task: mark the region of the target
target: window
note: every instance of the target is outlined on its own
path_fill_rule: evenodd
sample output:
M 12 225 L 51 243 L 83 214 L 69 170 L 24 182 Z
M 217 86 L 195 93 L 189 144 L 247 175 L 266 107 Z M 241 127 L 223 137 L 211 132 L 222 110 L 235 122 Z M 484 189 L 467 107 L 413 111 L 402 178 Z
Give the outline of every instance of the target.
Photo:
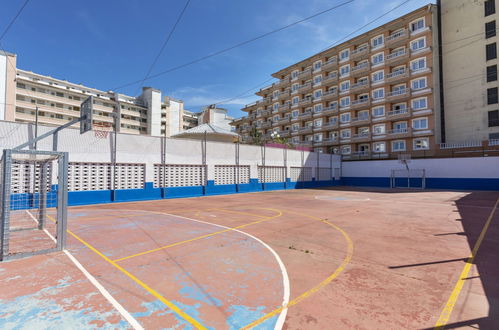
M 298 125 L 300 124 L 293 124 L 292 127 L 292 131 L 298 131 L 300 126 Z
M 412 71 L 417 71 L 422 70 L 426 68 L 426 58 L 424 57 L 422 58 L 420 58 L 411 62 L 411 67 Z
M 276 116 L 274 116 L 273 120 L 274 122 L 278 122 L 280 118 L 278 115 Z
M 414 41 L 411 42 L 411 49 L 412 51 L 416 51 L 420 49 L 422 49 L 426 47 L 426 41 L 425 37 L 414 40 Z
M 424 118 L 419 118 L 415 119 L 412 121 L 413 125 L 413 129 L 418 130 L 424 129 L 428 129 L 428 120 L 425 116 Z
M 493 111 L 489 111 L 488 114 L 488 127 L 495 127 L 499 126 L 499 110 L 495 110 Z
M 373 117 L 383 117 L 385 114 L 385 108 L 384 106 L 380 106 L 378 107 L 374 107 L 372 110 Z
M 313 68 L 314 66 L 314 71 L 320 70 L 322 65 L 322 61 L 319 61 L 315 62 Z
M 373 134 L 376 135 L 380 135 L 385 134 L 386 130 L 385 129 L 385 124 L 378 124 L 373 126 Z
M 345 65 L 340 68 L 340 76 L 344 76 L 349 74 L 350 72 L 350 65 Z
M 322 141 L 322 135 L 320 132 L 319 134 L 315 134 L 314 136 L 314 140 L 315 142 L 319 142 Z
M 496 36 L 496 22 L 495 20 L 490 22 L 485 23 L 485 37 L 486 39 L 489 38 Z
M 317 127 L 321 127 L 322 125 L 322 119 L 316 119 L 314 122 L 314 126 Z
M 299 87 L 299 84 L 293 84 L 292 87 L 292 92 L 294 92 L 298 91 Z
M 346 107 L 350 106 L 350 97 L 345 97 L 340 99 L 340 107 Z
M 429 139 L 427 138 L 419 138 L 413 140 L 413 149 L 416 150 L 428 150 L 429 148 Z
M 484 6 L 485 12 L 484 16 L 488 16 L 493 14 L 496 12 L 495 7 L 495 0 L 487 0 L 484 2 Z
M 372 81 L 373 83 L 381 81 L 385 80 L 384 79 L 384 71 L 379 71 L 372 74 Z
M 276 90 L 273 92 L 273 98 L 277 98 L 279 94 L 279 92 L 280 91 Z
M 323 107 L 322 104 L 318 104 L 314 106 L 314 112 L 317 113 L 321 112 Z
M 314 98 L 321 98 L 322 94 L 322 90 L 318 90 L 314 91 Z
M 497 104 L 498 102 L 498 88 L 496 87 L 492 88 L 488 88 L 487 91 L 487 104 Z
M 341 154 L 343 155 L 347 155 L 351 153 L 351 146 L 347 145 L 348 146 L 342 146 L 341 149 Z
M 345 91 L 350 89 L 350 81 L 345 81 L 340 84 L 340 89 L 341 91 Z
M 426 109 L 427 107 L 427 98 L 425 97 L 426 98 L 421 98 L 412 100 L 412 108 L 413 110 L 417 110 Z
M 384 62 L 384 53 L 379 53 L 372 56 L 372 64 L 375 65 L 380 64 Z
M 347 130 L 342 130 L 340 133 L 340 137 L 343 139 L 349 139 L 351 137 L 351 133 L 350 129 L 345 129 Z
M 298 76 L 299 72 L 300 71 L 296 70 L 292 72 L 291 75 L 292 79 L 296 79 Z
M 487 62 L 489 60 L 496 59 L 497 57 L 497 50 L 496 43 L 494 43 L 486 45 L 486 58 Z
M 397 151 L 405 151 L 406 149 L 406 144 L 404 140 L 397 140 L 392 142 L 392 151 L 396 152 Z
M 373 91 L 372 95 L 374 100 L 381 99 L 385 98 L 384 97 L 384 90 L 382 87 L 381 89 L 377 89 Z
M 318 84 L 321 83 L 322 79 L 322 76 L 320 75 L 316 76 L 314 78 L 314 84 Z
M 350 118 L 350 113 L 343 113 L 342 115 L 341 113 L 340 119 L 340 123 L 346 123 L 350 122 L 351 116 Z
M 371 40 L 371 44 L 373 48 L 376 48 L 382 46 L 384 43 L 384 36 L 382 35 L 380 35 L 372 39 Z
M 295 105 L 299 103 L 299 97 L 293 97 L 292 101 L 293 105 Z
M 487 66 L 487 82 L 497 81 L 497 65 Z
M 359 120 L 368 120 L 369 118 L 369 111 L 365 110 L 366 111 L 359 111 L 357 115 Z
M 415 21 L 410 24 L 410 28 L 412 32 L 415 32 L 424 28 L 425 26 L 425 22 L 424 18 L 422 18 Z
M 273 104 L 273 109 L 274 111 L 278 111 L 279 107 L 279 105 L 280 104 L 277 103 Z
M 349 57 L 349 50 L 347 49 L 340 52 L 340 61 L 343 61 L 348 59 Z
M 413 90 L 419 90 L 423 89 L 427 87 L 427 82 L 426 78 L 422 78 L 411 81 L 411 85 Z
M 386 146 L 385 142 L 375 142 L 377 143 L 373 143 L 373 152 L 378 152 L 376 153 L 385 152 L 386 150 Z

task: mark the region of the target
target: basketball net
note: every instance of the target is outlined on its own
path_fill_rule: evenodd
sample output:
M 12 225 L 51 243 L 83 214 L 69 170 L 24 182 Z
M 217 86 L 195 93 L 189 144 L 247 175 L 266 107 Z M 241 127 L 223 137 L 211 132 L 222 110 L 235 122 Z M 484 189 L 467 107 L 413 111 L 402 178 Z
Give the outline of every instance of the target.
M 93 124 L 94 128 L 94 134 L 96 138 L 101 139 L 105 139 L 107 138 L 109 133 L 112 129 L 112 124 L 110 123 L 100 122 L 96 122 Z
M 399 162 L 405 166 L 407 170 L 408 172 L 409 170 L 409 164 L 411 160 L 411 154 L 399 154 L 398 157 Z

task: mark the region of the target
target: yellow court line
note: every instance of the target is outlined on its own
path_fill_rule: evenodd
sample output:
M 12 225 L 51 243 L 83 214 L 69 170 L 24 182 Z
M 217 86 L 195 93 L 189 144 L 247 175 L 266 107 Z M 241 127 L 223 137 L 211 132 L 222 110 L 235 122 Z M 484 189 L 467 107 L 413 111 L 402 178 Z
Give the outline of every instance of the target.
M 268 218 L 268 216 L 259 215 L 251 213 L 238 211 L 231 210 L 219 208 L 210 208 L 212 209 L 207 209 L 208 211 L 211 210 L 216 210 L 224 212 L 236 214 L 247 215 L 263 218 Z M 266 208 L 258 208 L 261 209 L 265 209 L 275 211 L 277 211 L 278 210 Z M 278 214 L 280 212 L 279 210 Z M 282 213 L 281 214 L 282 216 Z
M 150 253 L 156 252 L 161 250 L 177 246 L 202 239 L 217 235 L 223 233 L 247 227 L 248 226 L 256 224 L 276 218 L 282 215 L 282 212 L 279 211 L 279 214 L 271 217 L 265 217 L 264 219 L 245 224 L 239 226 L 233 227 L 215 232 L 196 237 L 186 240 L 167 245 L 128 256 L 121 258 L 113 260 L 114 262 L 118 262 L 140 256 Z M 159 214 L 166 214 L 161 212 L 151 211 L 147 211 L 147 212 Z
M 435 329 L 443 329 L 448 322 L 459 296 L 469 272 L 473 264 L 478 251 L 487 231 L 489 227 L 498 205 L 499 205 L 499 199 L 497 199 L 495 204 L 480 234 L 472 250 L 471 255 L 467 260 L 465 265 L 455 286 L 450 296 L 435 325 Z
M 205 327 L 196 320 L 187 314 L 174 304 L 166 299 L 153 289 L 129 272 L 115 262 L 111 260 L 91 245 L 69 230 L 67 232 L 91 250 L 123 273 L 147 291 L 152 295 L 162 302 L 169 308 L 182 318 L 192 325 L 198 329 L 208 329 Z M 47 215 L 52 221 L 56 221 L 51 216 Z
M 311 289 L 303 293 L 294 299 L 290 301 L 285 305 L 267 314 L 255 321 L 240 329 L 249 329 L 254 327 L 262 323 L 266 320 L 282 312 L 283 310 L 295 305 L 321 289 L 335 279 L 344 270 L 351 260 L 353 255 L 353 242 L 347 233 L 342 229 L 336 225 L 331 223 L 326 220 L 310 215 L 287 211 L 288 213 L 292 213 L 300 215 L 314 219 L 322 222 L 334 228 L 340 232 L 348 243 L 347 253 L 340 266 L 328 277 L 320 283 Z

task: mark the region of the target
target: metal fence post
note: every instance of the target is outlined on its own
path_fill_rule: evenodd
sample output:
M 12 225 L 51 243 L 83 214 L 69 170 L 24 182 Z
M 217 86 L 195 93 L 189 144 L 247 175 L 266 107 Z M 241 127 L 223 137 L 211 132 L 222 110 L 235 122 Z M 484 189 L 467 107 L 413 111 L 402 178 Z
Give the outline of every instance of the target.
M 47 202 L 47 180 L 48 172 L 47 168 L 49 163 L 46 161 L 41 163 L 40 164 L 38 200 L 39 217 L 38 222 L 38 229 L 40 230 L 44 229 L 45 225 L 46 216 Z M 32 193 L 36 194 L 36 190 Z
M 9 249 L 10 211 L 10 203 L 11 181 L 12 159 L 12 151 L 10 150 L 4 149 L 3 153 L 2 162 L 2 170 L 1 177 L 2 181 L 1 194 L 1 208 L 0 247 L 0 260 L 3 260 L 8 253 Z
M 57 249 L 61 250 L 65 249 L 66 245 L 67 227 L 67 211 L 68 189 L 67 182 L 68 184 L 68 153 L 64 152 L 58 159 L 58 178 L 57 201 Z

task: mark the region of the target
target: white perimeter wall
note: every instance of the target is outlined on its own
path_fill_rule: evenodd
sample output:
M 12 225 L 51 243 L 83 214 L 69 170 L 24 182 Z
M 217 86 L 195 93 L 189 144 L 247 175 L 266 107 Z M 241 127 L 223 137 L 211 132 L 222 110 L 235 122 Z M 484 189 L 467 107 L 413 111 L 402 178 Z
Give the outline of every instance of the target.
M 409 164 L 410 169 L 426 169 L 426 177 L 433 178 L 499 178 L 499 157 L 474 157 L 472 158 L 447 158 L 425 159 L 413 159 Z M 342 163 L 342 177 L 390 177 L 391 169 L 405 169 L 404 165 L 400 164 L 398 160 L 387 160 L 383 161 L 351 161 Z
M 265 157 L 260 146 L 240 145 L 239 159 L 240 165 L 250 165 L 251 178 L 257 178 L 257 166 L 263 165 L 265 159 L 265 166 L 285 166 L 285 157 L 287 153 L 287 160 L 288 174 L 290 167 L 312 167 L 314 172 L 316 167 L 333 168 L 341 168 L 340 156 L 293 150 L 287 150 L 276 148 L 265 148 Z M 78 129 L 65 129 L 59 133 L 57 151 L 69 152 L 69 162 L 111 162 L 112 140 L 110 133 L 106 139 L 96 139 L 94 132 L 87 132 L 81 136 Z M 117 162 L 124 163 L 146 163 L 146 182 L 152 182 L 154 177 L 153 164 L 161 164 L 162 141 L 161 137 L 141 136 L 126 134 L 118 134 L 117 145 Z M 202 164 L 202 140 L 177 139 L 166 138 L 166 164 Z M 34 125 L 22 123 L 0 122 L 0 149 L 13 148 L 27 141 L 33 137 Z M 208 180 L 213 180 L 213 165 L 236 165 L 235 157 L 236 145 L 232 143 L 214 142 L 207 141 L 207 150 Z M 54 138 L 50 137 L 38 142 L 38 150 L 52 150 Z M 54 127 L 39 126 L 39 136 Z
M 4 55 L 0 54 L 0 120 L 4 120 L 5 119 L 6 99 L 6 93 L 7 71 L 7 57 Z

